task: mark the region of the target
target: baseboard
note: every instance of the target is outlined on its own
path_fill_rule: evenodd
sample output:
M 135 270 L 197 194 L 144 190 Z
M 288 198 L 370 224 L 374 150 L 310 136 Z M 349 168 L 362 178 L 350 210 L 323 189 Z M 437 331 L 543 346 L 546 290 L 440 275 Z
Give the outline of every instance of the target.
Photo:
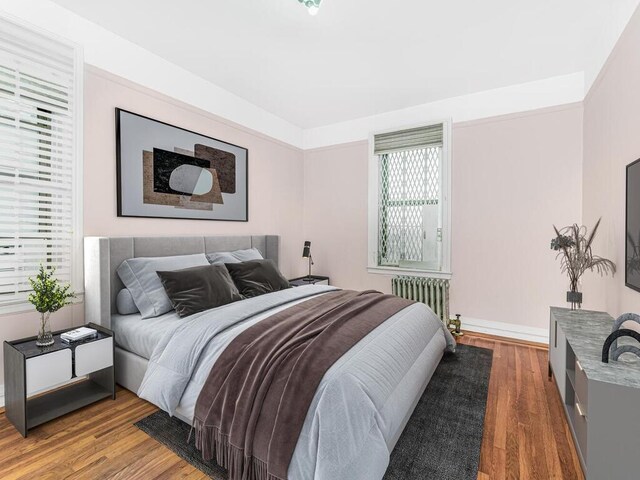
M 466 317 L 461 317 L 463 331 L 464 330 L 497 336 L 511 338 L 544 344 L 548 344 L 549 340 L 549 333 L 547 329 L 543 328 L 538 328 L 513 324 Z
M 4 385 L 0 385 L 0 408 L 4 410 L 5 402 L 4 389 Z

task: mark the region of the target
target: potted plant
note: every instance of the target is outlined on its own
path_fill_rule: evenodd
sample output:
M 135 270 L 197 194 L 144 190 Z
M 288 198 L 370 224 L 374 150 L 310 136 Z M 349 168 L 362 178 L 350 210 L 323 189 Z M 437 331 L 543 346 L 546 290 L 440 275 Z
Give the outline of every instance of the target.
M 51 313 L 55 312 L 67 305 L 69 305 L 75 297 L 75 293 L 71 289 L 70 284 L 62 285 L 59 280 L 54 277 L 55 271 L 55 267 L 47 269 L 41 264 L 37 276 L 29 279 L 33 292 L 29 294 L 28 300 L 36 309 L 41 315 L 41 321 L 37 339 L 36 345 L 42 347 L 49 346 L 54 343 L 54 339 L 51 330 L 49 321 Z
M 569 283 L 570 289 L 567 293 L 567 302 L 571 303 L 571 309 L 579 308 L 582 303 L 582 293 L 578 290 L 581 276 L 588 270 L 595 271 L 601 275 L 610 273 L 614 275 L 616 271 L 616 265 L 610 260 L 594 255 L 592 251 L 592 244 L 596 235 L 601 219 L 599 219 L 589 235 L 587 227 L 575 224 L 559 229 L 553 226 L 556 235 L 551 241 L 551 249 L 558 252 L 557 256 L 561 262 L 561 271 L 569 276 Z

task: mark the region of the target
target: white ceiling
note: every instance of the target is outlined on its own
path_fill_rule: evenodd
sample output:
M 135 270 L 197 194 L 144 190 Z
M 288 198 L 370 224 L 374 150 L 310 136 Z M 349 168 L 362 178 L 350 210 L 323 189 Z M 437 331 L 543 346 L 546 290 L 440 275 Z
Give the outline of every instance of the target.
M 589 86 L 640 0 L 540 0 L 524 2 L 509 0 L 455 0 L 324 0 L 319 14 L 312 18 L 296 0 L 53 0 L 58 4 L 302 128 L 311 128 L 471 93 L 583 71 Z

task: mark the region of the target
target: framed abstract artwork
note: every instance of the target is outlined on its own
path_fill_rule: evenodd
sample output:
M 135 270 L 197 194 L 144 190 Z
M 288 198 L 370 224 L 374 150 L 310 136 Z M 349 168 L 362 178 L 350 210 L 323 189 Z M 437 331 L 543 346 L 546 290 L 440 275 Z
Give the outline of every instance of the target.
M 140 115 L 116 108 L 117 195 L 118 216 L 213 220 L 228 221 L 248 221 L 248 150 L 244 148 Z

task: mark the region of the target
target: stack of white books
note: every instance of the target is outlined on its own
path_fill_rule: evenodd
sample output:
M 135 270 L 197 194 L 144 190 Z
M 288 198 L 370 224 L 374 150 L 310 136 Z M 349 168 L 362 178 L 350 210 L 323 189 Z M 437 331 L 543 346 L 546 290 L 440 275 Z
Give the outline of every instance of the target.
M 68 342 L 75 342 L 87 339 L 93 337 L 97 335 L 97 331 L 94 329 L 86 327 L 81 327 L 61 334 L 61 340 Z

